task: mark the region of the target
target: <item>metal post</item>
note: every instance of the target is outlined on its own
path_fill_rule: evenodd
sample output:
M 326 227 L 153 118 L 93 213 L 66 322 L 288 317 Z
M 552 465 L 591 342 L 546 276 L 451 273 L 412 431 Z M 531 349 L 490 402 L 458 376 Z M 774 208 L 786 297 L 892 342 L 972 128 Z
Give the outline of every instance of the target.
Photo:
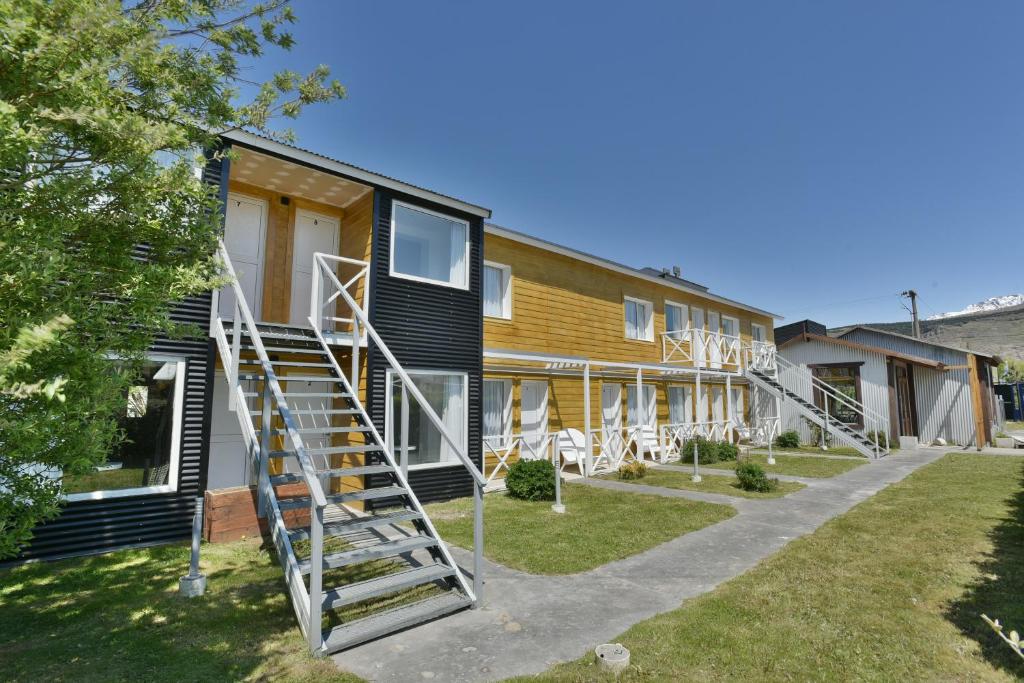
M 408 457 L 409 435 L 409 412 L 408 393 L 406 385 L 402 381 L 401 406 L 401 416 L 400 465 L 403 479 L 408 482 Z
M 828 450 L 827 446 L 826 437 L 828 431 L 829 425 L 828 402 L 828 395 L 823 392 L 823 398 L 825 417 L 824 422 L 824 426 L 822 430 L 821 445 L 821 450 Z
M 203 497 L 199 496 L 195 501 L 195 509 L 193 521 L 189 574 L 179 578 L 179 592 L 186 597 L 197 597 L 204 594 L 206 585 L 206 577 L 199 572 L 200 549 L 202 531 Z
M 322 586 L 323 564 L 323 527 L 324 515 L 323 508 L 318 506 L 315 501 L 311 499 L 310 520 L 310 552 L 309 597 L 309 621 L 307 632 L 310 649 L 315 653 L 319 651 L 322 645 L 322 618 L 323 596 Z
M 242 318 L 238 301 L 236 296 L 232 329 L 231 367 L 225 369 L 230 383 L 230 388 L 228 400 L 228 408 L 233 411 L 236 409 L 236 400 L 237 388 L 240 384 L 239 377 L 239 368 Z
M 360 353 L 359 330 L 359 322 L 353 310 L 352 327 L 352 345 L 351 384 L 354 393 L 358 398 L 359 392 L 359 359 Z
M 637 426 L 640 438 L 637 441 L 637 459 L 642 462 L 644 458 L 644 435 L 643 428 L 645 425 L 645 409 L 643 391 L 642 374 L 642 370 L 638 368 L 637 371 L 636 386 Z
M 552 510 L 557 513 L 564 513 L 566 509 L 561 500 L 560 471 L 561 457 L 557 447 L 553 456 L 555 483 L 555 502 L 552 506 Z
M 311 286 L 310 317 L 317 329 L 324 329 L 321 318 L 322 314 L 321 297 L 320 293 L 322 284 L 321 264 L 318 257 L 314 254 L 313 270 Z
M 693 458 L 694 466 L 692 478 L 691 478 L 693 482 L 698 483 L 701 481 L 701 477 L 699 473 L 699 450 L 696 441 L 693 446 Z
M 732 431 L 733 421 L 733 411 L 731 387 L 731 374 L 727 374 L 725 388 L 726 396 L 724 401 L 726 414 L 725 416 L 727 435 L 727 440 L 731 445 L 733 442 L 733 435 Z
M 773 439 L 771 436 L 771 430 L 768 433 L 768 451 L 767 464 L 772 465 L 776 464 L 773 453 Z
M 586 478 L 592 475 L 593 463 L 593 454 L 591 434 L 591 417 L 590 394 L 590 364 L 588 362 L 584 364 L 583 375 L 584 392 L 585 438 L 585 463 L 583 468 L 583 474 Z
M 269 462 L 272 414 L 272 394 L 268 374 L 264 372 L 261 417 L 260 454 L 258 467 L 257 486 L 258 517 L 263 518 L 267 517 L 267 501 L 264 485 L 269 486 Z
M 483 517 L 483 485 L 478 483 L 474 487 L 474 554 L 473 577 L 473 589 L 476 599 L 473 608 L 480 608 L 483 603 L 483 580 L 482 573 L 484 534 Z

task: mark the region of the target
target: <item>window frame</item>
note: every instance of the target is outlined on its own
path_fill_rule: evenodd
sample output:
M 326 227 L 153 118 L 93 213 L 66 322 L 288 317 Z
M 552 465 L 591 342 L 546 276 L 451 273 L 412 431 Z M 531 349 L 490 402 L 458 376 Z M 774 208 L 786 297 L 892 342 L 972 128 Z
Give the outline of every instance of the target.
M 665 333 L 676 332 L 682 333 L 689 329 L 691 325 L 690 318 L 690 306 L 673 300 L 665 299 L 664 304 L 665 313 L 664 315 Z M 681 330 L 670 330 L 668 327 L 668 309 L 670 306 L 679 309 L 683 312 L 682 318 L 685 322 L 685 327 Z M 681 333 L 680 336 L 675 338 L 679 339 L 683 338 Z
M 390 224 L 389 269 L 389 276 L 391 277 L 466 291 L 470 290 L 471 270 L 470 254 L 472 238 L 471 238 L 469 221 L 400 200 L 394 199 L 392 202 Z M 400 272 L 395 269 L 395 253 L 397 233 L 397 207 L 403 207 L 407 209 L 423 213 L 464 225 L 466 237 L 464 260 L 465 265 L 464 282 L 456 283 Z
M 720 328 L 722 336 L 732 336 L 739 339 L 741 335 L 740 320 L 738 317 L 722 314 L 720 316 Z M 735 326 L 735 335 L 727 335 L 725 331 L 725 321 L 727 320 L 731 321 Z
M 767 343 L 767 326 L 761 323 L 751 322 L 751 340 L 755 342 L 762 343 Z M 754 331 L 756 329 L 760 329 L 762 332 L 762 339 L 759 340 L 755 338 Z
M 486 396 L 486 390 L 482 387 L 481 410 L 481 440 L 484 441 L 488 438 L 495 439 L 495 437 L 505 436 L 510 437 L 513 432 L 513 383 L 511 379 L 507 378 L 488 378 L 486 377 L 482 380 L 485 386 L 488 382 L 503 384 L 503 406 L 502 411 L 503 433 L 496 435 L 490 435 L 484 434 L 482 414 L 483 414 L 484 401 L 483 397 Z M 506 444 L 503 440 L 500 444 Z M 506 447 L 503 445 L 495 447 Z
M 503 293 L 501 302 L 502 314 L 497 316 L 484 313 L 484 317 L 499 320 L 512 320 L 512 289 L 511 266 L 487 260 L 484 260 L 484 264 L 485 272 L 487 267 L 498 269 L 502 274 Z M 485 295 L 485 289 L 484 285 L 485 279 L 485 274 L 481 280 L 481 293 L 482 299 Z M 486 300 L 484 300 L 484 308 L 486 308 Z
M 654 313 L 653 302 L 635 297 L 624 295 L 622 308 L 623 314 L 623 322 L 624 338 L 629 341 L 635 341 L 649 343 L 654 343 Z M 645 337 L 629 337 L 628 317 L 626 314 L 627 305 L 631 302 L 637 304 L 641 304 L 647 307 L 648 314 L 644 330 Z
M 178 491 L 181 462 L 182 435 L 184 419 L 184 405 L 186 377 L 188 366 L 188 360 L 180 356 L 157 354 L 146 354 L 143 360 L 161 363 L 176 363 L 176 368 L 172 422 L 172 431 L 167 484 L 156 486 L 146 486 L 121 489 L 111 489 L 63 494 L 63 499 L 68 503 L 129 497 L 173 493 Z
M 851 375 L 855 391 L 855 400 L 863 405 L 861 371 L 864 361 L 849 361 L 845 362 L 815 363 L 806 365 L 812 377 L 834 388 L 829 382 L 817 375 L 816 370 L 823 369 L 852 369 Z M 812 398 L 814 405 L 824 410 L 824 393 L 814 387 Z M 858 421 L 851 423 L 843 422 L 841 423 L 859 429 L 865 428 L 863 414 L 859 414 Z M 833 413 L 829 418 L 835 418 Z
M 393 420 L 398 421 L 398 417 L 394 415 L 394 388 L 393 383 L 397 373 L 391 369 L 387 369 L 385 379 L 385 430 L 384 435 L 385 441 L 395 460 L 395 464 L 400 467 L 400 445 L 396 445 L 393 430 L 394 425 Z M 469 414 L 468 373 L 464 371 L 441 369 L 418 369 L 406 369 L 405 372 L 415 381 L 414 376 L 419 375 L 450 376 L 458 376 L 462 378 L 464 403 L 463 418 L 463 440 L 462 447 L 468 453 L 469 447 L 468 420 Z M 455 460 L 413 464 L 408 465 L 408 471 L 426 470 L 447 467 L 461 467 L 462 463 L 457 457 Z

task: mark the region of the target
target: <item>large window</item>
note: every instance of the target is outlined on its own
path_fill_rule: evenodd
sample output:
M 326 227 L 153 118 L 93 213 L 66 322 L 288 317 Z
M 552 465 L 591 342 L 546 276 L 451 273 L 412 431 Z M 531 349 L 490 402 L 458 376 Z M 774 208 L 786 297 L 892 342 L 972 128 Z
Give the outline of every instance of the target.
M 845 364 L 830 364 L 810 365 L 809 367 L 816 378 L 829 386 L 841 395 L 853 401 L 860 401 L 860 363 L 849 363 Z M 863 418 L 861 414 L 853 409 L 843 401 L 834 396 L 829 396 L 827 405 L 830 418 L 859 428 L 863 427 Z M 814 390 L 814 396 L 815 404 L 823 410 L 826 406 L 824 392 Z
M 758 342 L 766 342 L 766 328 L 764 325 L 756 323 L 751 323 L 751 336 L 753 341 Z
M 483 312 L 485 316 L 507 319 L 511 319 L 511 270 L 509 266 L 489 262 L 485 262 L 483 273 Z
M 466 408 L 467 378 L 466 373 L 453 373 L 414 370 L 409 372 L 410 377 L 461 449 L 465 452 L 467 439 L 467 412 Z M 435 466 L 459 462 L 457 452 L 443 436 L 416 400 L 410 394 L 409 399 L 408 462 L 410 467 Z M 388 378 L 390 404 L 387 411 L 389 442 L 397 459 L 401 459 L 402 429 L 402 386 L 396 375 L 389 373 Z
M 688 386 L 670 386 L 668 389 L 669 411 L 669 420 L 671 424 L 688 424 L 692 423 L 692 412 L 690 407 L 692 396 L 692 389 Z
M 656 425 L 656 405 L 655 386 L 648 384 L 642 385 L 643 391 L 643 420 L 641 423 L 639 408 L 637 404 L 637 388 L 635 384 L 627 384 L 627 423 L 630 427 L 642 424 L 653 427 Z
M 492 437 L 510 435 L 512 430 L 511 380 L 485 379 L 483 383 L 483 409 L 482 424 L 484 437 Z M 498 439 L 490 439 L 491 445 L 497 445 Z
M 651 302 L 627 297 L 624 300 L 625 328 L 625 338 L 635 340 L 653 341 L 653 308 Z
M 722 316 L 721 327 L 722 325 L 722 334 L 731 337 L 739 337 L 739 321 L 735 318 L 726 316 Z
M 681 339 L 684 331 L 689 326 L 688 313 L 688 306 L 667 301 L 665 303 L 665 318 L 666 330 L 674 339 Z
M 159 360 L 150 359 L 145 361 L 137 381 L 130 386 L 123 397 L 122 409 L 117 421 L 126 438 L 105 464 L 85 473 L 64 473 L 62 480 L 63 491 L 70 501 L 174 491 L 177 485 L 184 387 L 185 361 L 178 359 Z
M 391 255 L 391 275 L 464 289 L 468 288 L 469 238 L 469 224 L 465 221 L 395 201 L 393 205 Z

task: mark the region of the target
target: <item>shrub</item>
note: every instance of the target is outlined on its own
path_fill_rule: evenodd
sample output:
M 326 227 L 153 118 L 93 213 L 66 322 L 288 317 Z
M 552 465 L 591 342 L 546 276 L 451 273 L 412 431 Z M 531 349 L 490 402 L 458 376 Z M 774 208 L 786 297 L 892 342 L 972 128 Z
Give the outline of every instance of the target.
M 555 496 L 555 469 L 552 463 L 546 460 L 519 460 L 511 465 L 505 480 L 506 487 L 509 495 L 514 498 L 531 501 L 554 500 Z
M 739 451 L 738 447 L 734 444 L 726 442 L 718 442 L 717 447 L 717 456 L 719 461 L 736 461 Z
M 708 464 L 713 463 L 718 461 L 718 453 L 717 444 L 703 437 L 698 436 L 690 439 L 685 442 L 682 448 L 681 455 L 681 461 L 692 463 L 693 457 L 694 447 L 697 447 L 700 462 Z
M 880 430 L 876 430 L 867 433 L 867 438 L 874 444 L 878 444 L 880 448 L 884 448 L 886 444 L 886 435 L 884 431 Z M 899 442 L 897 438 L 896 440 L 889 440 L 889 447 L 891 451 L 899 450 Z
M 752 462 L 741 462 L 736 469 L 736 475 L 740 488 L 749 491 L 766 493 L 775 490 L 778 486 L 778 479 L 772 478 L 768 478 L 764 470 L 758 463 Z
M 794 449 L 800 447 L 800 440 L 799 433 L 795 430 L 788 430 L 781 433 L 775 440 L 775 447 L 780 448 L 784 448 Z
M 618 470 L 618 477 L 622 480 L 634 480 L 643 478 L 647 473 L 648 467 L 645 463 L 638 461 L 622 464 Z

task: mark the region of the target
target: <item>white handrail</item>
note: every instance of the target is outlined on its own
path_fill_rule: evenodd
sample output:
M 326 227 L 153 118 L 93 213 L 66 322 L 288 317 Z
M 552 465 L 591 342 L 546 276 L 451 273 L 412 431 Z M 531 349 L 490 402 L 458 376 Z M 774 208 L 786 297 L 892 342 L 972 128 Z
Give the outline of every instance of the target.
M 329 254 L 317 253 L 323 260 L 314 264 L 314 271 L 312 281 L 310 303 L 310 319 L 316 321 L 314 325 L 317 329 L 323 329 L 323 321 L 346 323 L 357 325 L 352 318 L 325 315 L 325 309 L 337 300 L 340 295 L 338 291 L 324 299 L 325 290 L 323 277 L 324 273 L 320 266 L 321 262 L 326 266 L 326 261 L 331 261 L 338 264 L 356 266 L 359 270 L 349 280 L 339 286 L 347 291 L 353 285 L 359 281 L 365 279 L 362 295 L 363 300 L 362 309 L 367 310 L 369 299 L 369 262 L 361 260 Z M 353 339 L 354 343 L 358 340 Z
M 317 252 L 314 256 L 318 266 L 323 269 L 340 295 L 353 311 L 353 315 L 363 329 L 368 338 L 372 340 L 391 368 L 397 375 L 431 422 L 435 426 L 469 472 L 478 485 L 484 485 L 487 480 L 465 452 L 463 445 L 457 442 L 404 369 L 370 323 L 368 318 L 336 276 L 326 265 L 323 254 Z M 358 375 L 352 383 L 353 387 L 358 387 Z M 320 331 L 315 321 L 311 321 L 318 332 Z
M 700 328 L 688 327 L 682 330 L 670 330 L 661 334 L 663 355 L 662 362 L 690 364 L 703 368 L 719 369 L 725 366 L 740 366 L 744 342 L 739 336 L 729 335 Z

